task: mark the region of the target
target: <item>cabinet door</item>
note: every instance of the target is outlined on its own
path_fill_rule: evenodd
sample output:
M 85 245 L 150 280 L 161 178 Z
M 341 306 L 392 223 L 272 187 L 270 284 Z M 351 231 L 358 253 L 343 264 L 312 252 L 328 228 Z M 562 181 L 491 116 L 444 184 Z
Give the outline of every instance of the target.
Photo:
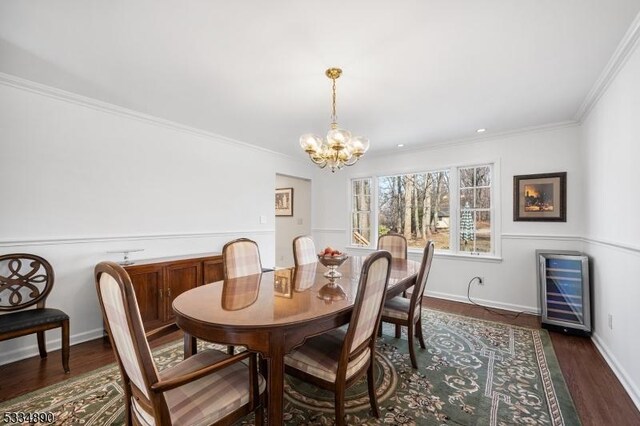
M 166 321 L 172 321 L 174 317 L 172 306 L 172 302 L 179 294 L 202 284 L 202 261 L 192 261 L 173 265 L 165 266 L 166 299 L 167 303 L 166 308 Z
M 224 279 L 222 257 L 221 256 L 216 259 L 205 260 L 203 263 L 204 273 L 204 284 L 207 284 L 222 280 Z
M 153 265 L 127 268 L 128 273 L 131 278 L 143 323 L 146 330 L 150 330 L 159 327 L 164 323 L 165 313 L 165 306 L 163 293 L 164 271 L 162 267 Z

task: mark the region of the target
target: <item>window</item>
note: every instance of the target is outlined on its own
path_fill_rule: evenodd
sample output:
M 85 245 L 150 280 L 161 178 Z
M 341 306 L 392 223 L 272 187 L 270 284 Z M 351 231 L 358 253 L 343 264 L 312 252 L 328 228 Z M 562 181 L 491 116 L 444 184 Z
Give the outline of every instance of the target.
M 491 228 L 491 166 L 486 166 L 459 168 L 459 199 L 460 211 L 459 234 L 459 252 L 492 253 Z
M 437 249 L 448 250 L 450 246 L 449 205 L 449 171 L 434 171 L 434 172 L 410 174 L 394 176 L 387 176 L 378 178 L 378 235 L 384 235 L 390 232 L 400 233 L 406 237 L 409 248 L 423 248 L 428 240 L 433 240 Z
M 493 254 L 495 250 L 494 238 L 493 183 L 493 164 L 472 165 L 415 173 L 352 180 L 351 245 L 374 248 L 379 236 L 392 232 L 404 235 L 407 239 L 409 249 L 422 249 L 428 240 L 434 240 L 436 249 L 456 253 L 479 254 Z
M 352 228 L 351 237 L 351 244 L 358 246 L 366 246 L 367 247 L 371 245 L 372 237 L 371 227 L 372 221 L 371 213 L 372 195 L 372 179 L 366 178 L 362 179 L 352 180 L 352 205 L 351 222 Z

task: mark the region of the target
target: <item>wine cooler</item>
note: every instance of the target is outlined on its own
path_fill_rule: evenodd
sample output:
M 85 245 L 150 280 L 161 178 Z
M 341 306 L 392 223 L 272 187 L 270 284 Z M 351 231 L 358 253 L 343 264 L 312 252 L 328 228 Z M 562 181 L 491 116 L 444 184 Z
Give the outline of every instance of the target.
M 542 327 L 571 334 L 591 335 L 591 314 L 589 268 L 589 260 L 587 256 L 577 252 L 536 250 L 536 256 L 538 267 L 538 279 L 540 290 L 542 317 Z

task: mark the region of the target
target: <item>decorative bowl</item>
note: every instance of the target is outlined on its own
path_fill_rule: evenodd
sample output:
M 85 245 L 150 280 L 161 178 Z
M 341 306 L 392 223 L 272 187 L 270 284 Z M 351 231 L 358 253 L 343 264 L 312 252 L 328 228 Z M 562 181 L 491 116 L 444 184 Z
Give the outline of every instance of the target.
M 332 278 L 338 278 L 343 275 L 337 271 L 338 267 L 344 263 L 348 259 L 348 255 L 343 253 L 339 255 L 334 256 L 330 255 L 318 255 L 318 259 L 321 264 L 329 268 L 329 270 L 324 275 L 325 277 Z

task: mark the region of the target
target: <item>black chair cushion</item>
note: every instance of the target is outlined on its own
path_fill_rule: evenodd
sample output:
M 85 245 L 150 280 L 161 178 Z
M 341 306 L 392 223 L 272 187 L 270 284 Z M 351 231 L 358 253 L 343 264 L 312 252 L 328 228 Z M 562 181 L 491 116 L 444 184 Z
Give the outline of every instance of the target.
M 69 316 L 61 310 L 49 308 L 45 308 L 41 309 L 31 309 L 0 315 L 0 334 L 29 328 L 40 325 L 59 322 L 64 320 L 68 320 Z

